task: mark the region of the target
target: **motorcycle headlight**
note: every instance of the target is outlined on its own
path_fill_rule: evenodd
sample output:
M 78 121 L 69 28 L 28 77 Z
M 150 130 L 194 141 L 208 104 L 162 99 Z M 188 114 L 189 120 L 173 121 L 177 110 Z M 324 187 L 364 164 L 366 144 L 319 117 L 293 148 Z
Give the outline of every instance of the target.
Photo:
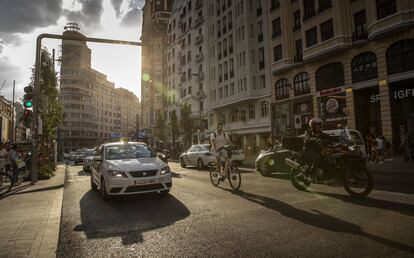
M 108 174 L 110 177 L 121 178 L 127 178 L 127 175 L 124 173 L 126 172 L 114 170 L 108 170 Z
M 169 173 L 171 173 L 171 171 L 169 166 L 164 167 L 162 168 L 160 173 L 161 175 Z
M 348 148 L 350 151 L 354 151 L 358 149 L 357 148 L 356 146 L 348 146 Z

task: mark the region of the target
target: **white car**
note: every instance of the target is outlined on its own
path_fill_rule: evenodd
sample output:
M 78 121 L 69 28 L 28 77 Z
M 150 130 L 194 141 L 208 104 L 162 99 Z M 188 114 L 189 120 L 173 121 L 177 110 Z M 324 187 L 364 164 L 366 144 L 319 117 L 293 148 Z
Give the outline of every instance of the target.
M 89 149 L 85 151 L 85 158 L 83 160 L 83 171 L 88 173 L 92 171 L 91 170 L 93 162 L 93 158 L 95 155 L 95 150 L 93 149 Z
M 211 149 L 210 144 L 202 144 L 198 145 L 194 145 L 185 152 L 180 155 L 180 161 L 181 167 L 185 168 L 188 165 L 192 166 L 196 166 L 201 169 L 211 163 L 217 162 L 216 161 L 215 157 L 211 154 L 210 149 Z M 240 165 L 244 161 L 245 157 L 244 151 L 242 150 L 240 146 L 235 146 L 232 156 L 232 160 Z
M 180 161 L 181 167 L 186 168 L 184 167 L 191 166 L 196 166 L 200 169 L 201 169 L 208 165 L 208 164 L 216 162 L 216 161 L 215 157 L 211 154 L 210 149 L 210 145 L 208 144 L 201 144 L 197 145 L 192 146 L 186 151 L 180 155 Z
M 91 173 L 91 188 L 96 191 L 99 187 L 103 199 L 107 199 L 111 196 L 135 194 L 140 193 L 158 192 L 163 195 L 168 194 L 172 185 L 172 178 L 169 166 L 158 158 L 156 154 L 149 146 L 144 143 L 134 142 L 118 142 L 100 145 L 97 149 L 93 162 Z

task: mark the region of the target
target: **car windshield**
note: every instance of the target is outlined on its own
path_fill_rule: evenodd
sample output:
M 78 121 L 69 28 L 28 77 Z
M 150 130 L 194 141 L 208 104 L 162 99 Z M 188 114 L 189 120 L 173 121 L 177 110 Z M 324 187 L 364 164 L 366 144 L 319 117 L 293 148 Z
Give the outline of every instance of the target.
M 140 144 L 133 145 L 129 144 L 121 144 L 123 145 L 119 145 L 109 146 L 107 147 L 105 152 L 105 156 L 107 160 L 113 160 L 130 159 L 149 158 L 156 157 L 156 156 L 155 152 L 146 145 Z

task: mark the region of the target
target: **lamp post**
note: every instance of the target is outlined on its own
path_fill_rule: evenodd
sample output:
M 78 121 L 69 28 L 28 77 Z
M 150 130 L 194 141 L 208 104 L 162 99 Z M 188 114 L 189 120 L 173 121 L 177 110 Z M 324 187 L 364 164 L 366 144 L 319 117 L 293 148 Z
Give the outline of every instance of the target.
M 197 77 L 198 85 L 197 99 L 199 103 L 199 128 L 197 136 L 198 144 L 202 143 L 201 142 L 201 138 L 202 120 L 202 106 L 201 106 L 203 102 L 202 101 L 206 96 L 202 88 L 201 82 L 202 76 L 202 71 L 200 71 L 196 74 L 192 74 L 192 76 L 196 76 Z

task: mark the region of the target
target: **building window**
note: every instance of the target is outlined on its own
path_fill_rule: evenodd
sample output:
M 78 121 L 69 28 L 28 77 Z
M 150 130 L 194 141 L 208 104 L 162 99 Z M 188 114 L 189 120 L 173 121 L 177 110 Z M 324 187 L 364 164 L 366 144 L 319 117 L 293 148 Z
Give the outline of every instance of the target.
M 344 69 L 342 63 L 337 62 L 335 63 L 331 63 L 323 66 L 319 68 L 316 72 L 316 90 L 319 91 L 327 90 L 328 89 L 343 86 L 344 84 Z
M 319 12 L 321 12 L 331 7 L 332 7 L 332 0 L 319 0 Z
M 262 47 L 260 48 L 259 49 L 259 69 L 263 69 L 265 67 L 264 54 L 264 48 Z
M 234 95 L 235 94 L 234 87 L 234 83 L 231 83 L 230 86 L 230 95 Z
M 289 86 L 288 81 L 286 78 L 282 78 L 276 82 L 275 88 L 276 96 L 276 100 L 279 100 L 289 98 Z
M 393 44 L 388 48 L 387 53 L 387 64 L 388 74 L 394 74 L 412 70 L 414 69 L 414 39 L 406 39 Z
M 396 1 L 394 0 L 376 0 L 377 8 L 377 19 L 381 19 L 393 14 L 396 13 Z
M 321 41 L 324 41 L 329 39 L 333 37 L 334 35 L 333 27 L 333 23 L 332 19 L 328 21 L 323 23 L 320 25 L 321 33 Z
M 219 89 L 219 99 L 222 99 L 223 97 L 223 89 L 221 86 Z
M 316 44 L 317 44 L 317 31 L 316 27 L 314 27 L 306 31 L 306 39 L 307 47 L 310 47 Z
M 261 109 L 262 117 L 264 117 L 268 116 L 269 112 L 268 107 L 268 103 L 267 101 L 263 101 L 262 103 L 261 101 Z
M 295 42 L 295 52 L 294 61 L 295 63 L 303 61 L 302 50 L 302 40 L 300 39 Z
M 266 88 L 266 86 L 265 75 L 261 75 L 260 78 L 260 88 Z M 244 82 L 247 84 L 247 81 Z
M 313 0 L 304 0 L 303 4 L 304 12 L 304 20 L 308 19 L 313 16 L 315 15 L 315 1 Z
M 254 106 L 251 105 L 251 107 L 250 105 L 248 109 L 249 113 L 249 119 L 254 119 L 255 117 L 255 111 Z
M 365 9 L 361 11 L 354 14 L 354 16 L 355 30 L 353 34 L 353 39 L 354 41 L 363 39 L 367 39 L 367 25 Z
M 371 52 L 366 52 L 368 53 L 363 53 L 355 57 L 352 61 L 351 67 L 352 71 L 352 82 L 354 83 L 371 79 L 376 78 L 378 77 L 376 56 L 375 54 Z
M 295 96 L 297 96 L 310 93 L 309 78 L 309 74 L 306 72 L 301 72 L 294 77 L 294 92 Z
M 301 27 L 301 22 L 300 17 L 301 19 L 300 14 L 300 10 L 298 10 L 294 12 L 294 26 L 293 30 L 295 31 L 300 29 Z
M 272 30 L 273 30 L 272 34 L 272 38 L 274 38 L 281 35 L 281 25 L 280 18 L 277 18 L 272 21 Z
M 228 85 L 225 85 L 224 88 L 224 97 L 228 97 L 229 93 Z
M 278 61 L 282 59 L 282 45 L 279 45 L 273 48 L 273 60 L 274 62 Z

